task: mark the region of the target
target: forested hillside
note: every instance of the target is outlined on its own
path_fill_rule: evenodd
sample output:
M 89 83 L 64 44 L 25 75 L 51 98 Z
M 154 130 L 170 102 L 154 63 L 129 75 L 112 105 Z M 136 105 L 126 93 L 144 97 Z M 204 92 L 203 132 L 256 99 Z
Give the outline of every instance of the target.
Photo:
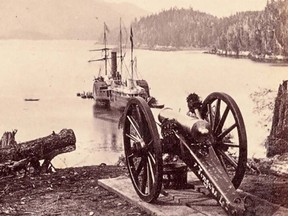
M 288 0 L 271 0 L 267 5 L 263 11 L 240 12 L 232 16 L 223 18 L 218 18 L 211 15 L 190 9 L 181 9 L 173 8 L 169 10 L 165 10 L 159 13 L 144 17 L 133 23 L 135 42 L 138 46 L 152 48 L 156 48 L 157 46 L 175 48 L 207 48 L 215 50 L 220 48 L 224 53 L 233 52 L 237 55 L 242 51 L 248 51 L 253 54 L 258 55 L 263 54 L 288 55 Z
M 192 8 L 188 9 L 182 9 L 172 8 L 172 9 L 163 11 L 158 14 L 151 15 L 146 17 L 142 17 L 139 21 L 134 23 L 133 27 L 136 43 L 141 46 L 146 46 L 150 47 L 157 46 L 169 46 L 178 48 L 181 47 L 206 47 L 210 45 L 216 37 L 212 35 L 215 33 L 215 26 L 218 22 L 217 18 L 211 15 L 197 11 L 194 11 Z

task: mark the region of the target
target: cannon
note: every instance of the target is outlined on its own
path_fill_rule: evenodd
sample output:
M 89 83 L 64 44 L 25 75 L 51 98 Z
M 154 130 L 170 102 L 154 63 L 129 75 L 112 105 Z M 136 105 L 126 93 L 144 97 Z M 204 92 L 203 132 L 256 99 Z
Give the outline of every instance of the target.
M 163 187 L 165 168 L 170 163 L 165 161 L 165 155 L 176 155 L 199 179 L 221 206 L 226 211 L 228 215 L 246 215 L 247 211 L 246 200 L 240 197 L 236 190 L 243 179 L 245 172 L 247 160 L 247 138 L 246 131 L 242 115 L 235 101 L 229 95 L 219 92 L 209 94 L 203 102 L 198 100 L 192 106 L 190 115 L 180 113 L 168 108 L 163 108 L 156 113 L 154 109 L 151 109 L 143 99 L 138 97 L 132 98 L 128 103 L 124 111 L 122 119 L 123 133 L 123 139 L 126 162 L 131 180 L 135 190 L 139 197 L 146 202 L 154 202 L 160 194 Z

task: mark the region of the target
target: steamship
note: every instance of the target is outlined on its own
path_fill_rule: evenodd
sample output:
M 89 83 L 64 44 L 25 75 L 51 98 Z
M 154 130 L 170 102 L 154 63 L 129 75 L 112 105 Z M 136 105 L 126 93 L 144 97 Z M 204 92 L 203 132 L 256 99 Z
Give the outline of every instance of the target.
M 122 79 L 122 72 L 124 56 L 122 52 L 122 41 L 121 20 L 120 23 L 120 54 L 121 68 L 120 73 L 117 69 L 117 53 L 115 50 L 111 50 L 111 58 L 107 56 L 110 49 L 106 47 L 106 35 L 107 27 L 104 22 L 104 45 L 105 45 L 103 49 L 93 50 L 92 51 L 104 51 L 104 57 L 100 59 L 95 60 L 91 60 L 88 62 L 95 61 L 105 61 L 105 76 L 98 75 L 98 77 L 94 79 L 93 88 L 93 97 L 98 104 L 107 107 L 113 107 L 120 110 L 124 110 L 126 106 L 128 101 L 133 97 L 139 96 L 145 99 L 151 107 L 160 108 L 164 107 L 164 105 L 158 103 L 158 102 L 155 98 L 150 96 L 149 86 L 146 80 L 140 79 L 135 79 L 134 69 L 133 50 L 133 38 L 132 27 L 130 35 L 131 47 L 131 76 L 125 80 Z M 111 70 L 109 75 L 107 69 L 107 63 L 110 58 L 111 60 Z

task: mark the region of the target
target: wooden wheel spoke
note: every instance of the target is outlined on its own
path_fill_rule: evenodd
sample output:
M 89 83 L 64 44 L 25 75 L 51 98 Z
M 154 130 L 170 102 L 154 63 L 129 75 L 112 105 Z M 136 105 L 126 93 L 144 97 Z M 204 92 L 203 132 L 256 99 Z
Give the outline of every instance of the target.
M 226 167 L 225 162 L 222 155 L 220 154 L 219 153 L 218 157 L 222 166 L 226 172 L 227 173 L 228 172 Z
M 151 153 L 152 152 L 148 152 L 148 156 L 151 160 L 153 163 L 154 164 L 156 164 L 156 161 L 154 157 Z
M 130 123 L 134 129 L 140 139 L 142 137 L 139 130 L 139 129 L 140 128 L 135 125 L 137 124 L 133 117 L 127 116 L 128 119 Z
M 132 134 L 125 134 L 125 135 L 135 142 L 140 142 L 139 138 L 138 138 Z
M 241 146 L 237 145 L 231 143 L 225 142 L 220 145 L 222 146 L 235 148 L 241 148 L 239 147 Z
M 141 172 L 142 171 L 144 166 L 145 166 L 145 161 L 142 157 L 141 160 L 136 170 L 135 169 L 135 173 L 134 173 L 137 178 Z
M 148 159 L 148 166 L 147 166 L 149 171 L 152 182 L 150 182 L 152 186 L 153 183 L 154 185 L 155 179 L 155 175 L 153 167 L 154 167 L 152 164 L 152 162 L 149 156 Z
M 143 121 L 141 113 L 138 105 L 136 105 L 135 108 L 137 116 L 137 118 L 139 122 L 139 123 L 138 127 L 141 133 L 143 130 Z
M 216 126 L 218 125 L 220 117 L 220 112 L 221 100 L 219 99 L 217 99 L 216 104 L 214 116 L 214 121 L 213 128 L 212 128 L 214 132 L 216 130 Z
M 145 143 L 150 143 L 151 145 L 151 139 L 152 141 L 153 137 L 151 137 L 151 133 L 148 127 L 147 125 L 147 127 L 143 127 L 143 131 L 142 129 L 143 135 L 143 139 Z
M 220 150 L 216 151 L 222 156 L 223 160 L 227 161 L 230 165 L 236 169 L 237 169 L 237 165 L 238 166 L 236 161 L 235 160 L 235 159 L 228 155 L 224 152 Z
M 142 179 L 140 187 L 140 191 L 143 193 L 145 193 L 145 191 L 147 183 L 147 174 L 148 176 L 147 169 L 147 162 L 145 161 L 144 169 L 142 177 Z
M 220 140 L 221 140 L 227 135 L 235 128 L 237 127 L 237 125 L 235 122 L 234 124 L 225 130 L 220 134 L 216 137 Z
M 153 148 L 154 148 L 153 144 L 153 140 L 149 140 L 151 141 L 145 142 L 147 151 L 150 153 L 152 151 L 153 153 Z M 146 145 L 146 143 L 147 143 L 147 144 Z
M 214 126 L 213 112 L 212 109 L 211 104 L 208 104 L 208 108 L 207 106 L 209 115 L 208 117 L 208 121 L 210 121 L 211 127 L 212 129 Z
M 216 130 L 215 128 L 215 133 L 216 135 L 220 133 L 223 127 L 227 117 L 230 109 L 229 108 L 228 106 L 227 106 L 218 124 L 217 125 Z
M 147 171 L 147 193 L 150 194 L 151 193 L 151 189 L 153 186 L 152 182 L 152 178 L 149 166 L 149 164 L 148 162 L 146 167 Z
M 128 160 L 130 160 L 134 158 L 134 153 L 132 152 L 128 155 L 127 156 Z

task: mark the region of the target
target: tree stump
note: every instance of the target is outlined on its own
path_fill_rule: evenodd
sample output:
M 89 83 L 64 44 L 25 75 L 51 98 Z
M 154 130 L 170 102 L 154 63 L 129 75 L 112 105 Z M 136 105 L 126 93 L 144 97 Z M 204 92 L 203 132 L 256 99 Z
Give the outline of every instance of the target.
M 278 89 L 278 93 L 275 102 L 274 111 L 271 131 L 266 143 L 267 153 L 267 157 L 271 157 L 278 154 L 281 155 L 288 151 L 288 88 L 287 90 L 288 83 L 288 79 L 281 84 L 280 85 Z
M 18 143 L 15 140 L 15 135 L 17 132 L 16 128 L 15 130 L 14 130 L 11 132 L 4 132 L 4 133 L 0 141 L 0 148 L 8 148 L 12 146 L 14 146 Z
M 39 171 L 46 172 L 49 166 L 52 159 L 57 155 L 63 153 L 74 151 L 76 148 L 76 138 L 74 133 L 72 129 L 62 129 L 57 135 L 54 131 L 51 135 L 33 140 L 17 144 L 14 139 L 13 145 L 5 145 L 5 147 L 0 148 L 0 174 L 12 172 L 17 169 L 22 167 L 24 170 L 29 164 Z M 42 167 L 40 167 L 39 160 L 44 160 Z

